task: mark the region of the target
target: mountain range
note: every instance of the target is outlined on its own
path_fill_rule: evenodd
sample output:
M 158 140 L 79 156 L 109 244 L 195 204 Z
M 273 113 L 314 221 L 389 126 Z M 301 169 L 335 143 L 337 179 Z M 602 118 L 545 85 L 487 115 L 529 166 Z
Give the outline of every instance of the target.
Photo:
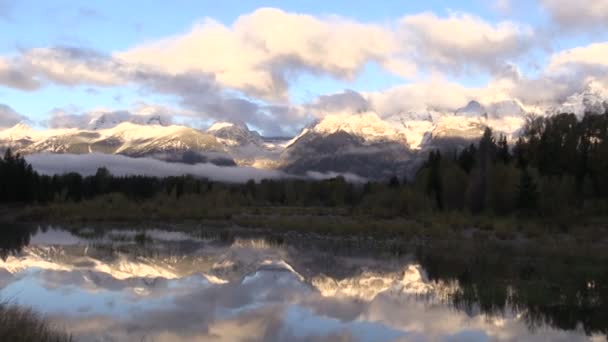
M 561 104 L 552 106 L 526 105 L 516 99 L 484 104 L 474 101 L 454 111 L 440 111 L 433 109 L 412 110 L 385 118 L 371 110 L 353 113 L 330 114 L 304 128 L 294 139 L 267 138 L 252 130 L 243 122 L 217 122 L 205 130 L 172 124 L 171 120 L 159 115 L 127 115 L 121 112 L 101 113 L 89 122 L 84 129 L 69 128 L 63 129 L 35 130 L 22 123 L 0 131 L 0 148 L 11 148 L 22 154 L 49 153 L 64 153 L 77 154 L 96 153 L 117 154 L 133 157 L 149 157 L 171 162 L 198 163 L 211 163 L 222 166 L 248 166 L 266 169 L 278 169 L 295 174 L 305 174 L 310 171 L 348 173 L 370 178 L 381 178 L 396 174 L 407 174 L 418 166 L 425 151 L 432 149 L 459 148 L 479 138 L 486 127 L 490 127 L 498 134 L 505 134 L 510 141 L 515 140 L 527 120 L 531 117 L 573 112 L 579 119 L 586 113 L 602 114 L 608 110 L 608 90 L 592 83 L 585 89 L 566 98 Z

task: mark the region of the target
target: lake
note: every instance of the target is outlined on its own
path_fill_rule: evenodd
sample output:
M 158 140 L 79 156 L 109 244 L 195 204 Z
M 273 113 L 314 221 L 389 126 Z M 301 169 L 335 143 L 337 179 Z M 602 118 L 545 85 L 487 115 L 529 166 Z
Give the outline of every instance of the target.
M 79 341 L 487 341 L 605 341 L 608 327 L 608 299 L 606 266 L 582 254 L 558 253 L 559 248 L 546 250 L 485 242 L 466 245 L 444 242 L 433 245 L 391 240 L 379 241 L 369 238 L 347 238 L 220 231 L 195 228 L 178 230 L 161 226 L 144 230 L 107 227 L 6 226 L 0 232 L 0 299 L 33 308 L 48 317 L 55 325 L 66 329 Z

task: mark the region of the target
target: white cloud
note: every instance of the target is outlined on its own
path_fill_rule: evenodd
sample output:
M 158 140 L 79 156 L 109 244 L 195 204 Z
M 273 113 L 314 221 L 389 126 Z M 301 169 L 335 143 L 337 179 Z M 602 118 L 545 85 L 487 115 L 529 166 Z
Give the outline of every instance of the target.
M 10 64 L 6 59 L 0 58 L 0 86 L 2 85 L 13 88 L 24 90 L 34 90 L 39 88 L 40 86 L 39 82 L 26 72 L 17 68 Z
M 300 178 L 295 176 L 289 175 L 277 170 L 259 169 L 251 167 L 224 167 L 208 163 L 191 165 L 192 164 L 172 163 L 150 158 L 133 158 L 125 156 L 94 153 L 78 155 L 72 154 L 54 154 L 45 153 L 28 155 L 26 159 L 37 172 L 50 175 L 76 172 L 85 176 L 94 175 L 99 167 L 106 167 L 115 176 L 134 175 L 141 175 L 163 177 L 185 175 L 191 175 L 217 181 L 226 182 L 243 183 L 251 179 L 258 181 L 265 179 L 284 178 Z M 332 172 L 326 173 L 312 172 L 307 174 L 307 178 L 319 180 L 343 176 L 348 182 L 362 182 L 366 179 L 349 173 L 344 174 Z
M 66 154 L 35 154 L 26 156 L 27 161 L 32 164 L 33 168 L 43 174 L 62 174 L 70 172 L 76 172 L 86 175 L 93 175 L 99 167 L 106 167 L 116 176 L 131 175 L 142 175 L 162 177 L 180 175 L 190 175 L 208 178 L 212 180 L 230 182 L 245 182 L 250 179 L 259 180 L 269 178 L 277 178 L 285 176 L 281 171 L 257 169 L 250 167 L 222 167 L 212 164 L 194 164 L 196 165 L 166 162 L 150 158 L 133 158 L 120 155 L 113 155 L 93 153 L 80 155 Z
M 239 17 L 229 26 L 210 19 L 204 19 L 187 32 L 111 54 L 105 54 L 84 48 L 52 47 L 26 50 L 11 58 L 0 59 L 0 84 L 19 89 L 36 89 L 48 82 L 69 86 L 88 85 L 103 87 L 136 85 L 143 95 L 167 95 L 180 106 L 181 115 L 193 122 L 197 119 L 243 121 L 267 135 L 291 135 L 311 119 L 335 112 L 372 110 L 385 118 L 403 111 L 433 109 L 450 111 L 463 106 L 469 101 L 492 102 L 514 97 L 529 103 L 553 102 L 580 89 L 591 78 L 606 79 L 607 43 L 600 43 L 558 53 L 551 57 L 547 68 L 532 78 L 523 75 L 513 66 L 537 46 L 536 33 L 531 27 L 508 21 L 490 22 L 471 14 L 455 12 L 442 16 L 429 12 L 402 17 L 397 23 L 371 24 L 334 16 L 316 16 L 285 12 L 279 9 L 263 8 Z M 416 82 L 376 92 L 362 93 L 351 91 L 323 96 L 308 104 L 295 105 L 288 102 L 289 87 L 302 72 L 350 80 L 369 62 L 378 63 L 385 71 L 410 78 L 416 75 Z M 72 111 L 55 111 L 48 122 L 50 126 L 83 127 L 91 120 L 90 113 L 74 115 Z M 464 74 L 491 74 L 493 78 L 485 87 L 466 87 L 448 79 Z M 603 13 L 603 1 L 593 2 L 591 21 Z M 494 5 L 507 9 L 516 0 L 499 0 Z M 544 0 L 546 8 L 558 7 L 560 1 Z M 423 79 L 415 71 L 421 70 L 431 75 Z M 116 115 L 117 119 L 129 120 L 128 116 Z M 555 17 L 563 16 L 556 10 L 551 10 Z
M 184 112 L 182 111 L 173 110 L 167 107 L 142 103 L 137 103 L 133 110 L 113 110 L 101 108 L 81 113 L 75 108 L 56 108 L 51 111 L 49 118 L 42 123 L 50 128 L 67 128 L 90 129 L 97 129 L 110 128 L 124 122 L 129 122 L 139 124 L 152 124 L 169 125 L 173 123 L 174 116 Z
M 558 73 L 567 71 L 566 69 L 576 66 L 591 66 L 608 68 L 608 42 L 601 43 L 595 43 L 587 46 L 570 49 L 560 52 L 552 56 L 547 69 L 551 72 Z
M 230 28 L 211 19 L 207 19 L 196 25 L 188 33 L 141 45 L 115 55 L 123 61 L 147 66 L 171 74 L 197 72 L 209 74 L 221 85 L 268 98 L 286 97 L 289 78 L 301 71 L 327 74 L 344 79 L 350 79 L 370 61 L 375 61 L 400 74 L 411 75 L 416 68 L 402 60 L 395 59 L 400 47 L 390 30 L 378 25 L 365 24 L 338 17 L 319 17 L 285 12 L 279 9 L 263 8 L 238 18 Z
M 559 25 L 560 29 L 566 30 L 579 31 L 605 32 L 604 30 L 608 25 L 608 0 L 541 0 L 540 3 L 548 12 L 555 23 Z
M 406 44 L 413 44 L 415 52 L 414 59 L 418 65 L 423 65 L 432 70 L 440 70 L 458 73 L 469 71 L 492 71 L 499 70 L 509 61 L 525 54 L 533 47 L 534 34 L 530 27 L 507 21 L 491 24 L 478 17 L 470 14 L 453 12 L 447 18 L 442 18 L 430 12 L 404 17 L 401 22 L 402 34 Z
M 4 104 L 0 104 L 0 129 L 11 127 L 22 121 L 28 121 L 27 117 L 21 115 L 15 111 L 10 107 Z
M 51 81 L 62 85 L 66 85 L 70 86 L 84 84 L 90 84 L 102 86 L 114 86 L 126 83 L 126 79 L 122 74 L 124 71 L 123 66 L 107 56 L 92 50 L 79 48 L 58 47 L 54 48 L 38 48 L 29 50 L 18 58 L 15 62 L 20 70 L 24 70 L 45 80 Z

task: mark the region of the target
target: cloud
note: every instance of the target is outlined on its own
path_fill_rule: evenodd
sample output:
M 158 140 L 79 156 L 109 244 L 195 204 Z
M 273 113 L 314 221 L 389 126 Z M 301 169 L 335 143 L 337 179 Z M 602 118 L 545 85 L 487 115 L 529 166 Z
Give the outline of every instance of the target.
M 258 169 L 251 167 L 223 167 L 208 163 L 191 165 L 192 164 L 171 163 L 149 158 L 133 158 L 125 156 L 94 153 L 78 155 L 70 154 L 57 154 L 44 153 L 27 155 L 26 159 L 38 173 L 50 175 L 76 172 L 86 176 L 95 174 L 99 167 L 107 167 L 112 174 L 117 176 L 130 175 L 141 175 L 161 177 L 185 175 L 190 175 L 207 178 L 214 181 L 238 183 L 243 183 L 251 179 L 258 181 L 265 179 L 288 178 L 301 178 L 286 174 L 281 171 L 273 170 Z M 342 176 L 349 182 L 362 182 L 366 180 L 353 174 L 311 172 L 306 178 L 318 180 L 327 179 Z
M 108 56 L 95 50 L 76 47 L 55 47 L 53 48 L 37 48 L 29 50 L 14 61 L 17 67 L 41 78 L 62 85 L 71 86 L 84 84 L 104 86 L 114 86 L 126 84 L 125 70 L 125 66 L 121 65 L 116 61 Z
M 193 165 L 177 163 L 170 163 L 150 158 L 133 158 L 120 155 L 113 155 L 93 153 L 81 155 L 61 154 L 35 154 L 26 156 L 27 161 L 32 164 L 33 168 L 43 174 L 61 174 L 69 172 L 76 172 L 86 175 L 93 175 L 99 167 L 106 167 L 116 176 L 131 175 L 142 175 L 162 177 L 180 175 L 190 175 L 208 178 L 212 180 L 227 182 L 245 182 L 250 179 L 259 180 L 270 178 L 277 178 L 285 176 L 282 172 L 273 170 L 265 170 L 246 167 L 222 167 L 211 164 L 199 164 Z
M 19 114 L 10 107 L 4 104 L 0 104 L 0 129 L 4 128 L 8 128 L 13 126 L 20 122 L 24 121 L 28 121 L 27 117 Z
M 369 105 L 368 100 L 363 97 L 360 93 L 352 90 L 344 90 L 343 92 L 339 93 L 320 96 L 309 105 L 307 105 L 307 109 L 312 111 L 317 117 L 322 117 L 328 114 L 339 112 L 350 112 L 355 113 L 369 111 Z
M 1 85 L 22 90 L 34 90 L 40 88 L 40 83 L 30 75 L 22 70 L 11 65 L 4 59 L 0 58 L 0 85 Z
M 184 111 L 173 111 L 167 107 L 142 103 L 138 103 L 134 111 L 122 110 L 113 110 L 99 109 L 90 111 L 83 113 L 77 113 L 76 108 L 56 108 L 50 112 L 50 118 L 44 121 L 43 124 L 50 128 L 67 128 L 90 129 L 97 129 L 110 128 L 124 122 L 129 122 L 137 124 L 152 124 L 169 125 L 173 123 L 173 117 L 177 114 Z
M 579 0 L 575 1 L 567 0 L 540 0 L 540 3 L 560 29 L 578 32 L 586 31 L 595 32 L 605 32 L 605 28 L 608 27 L 608 0 Z
M 605 57 L 608 56 L 608 42 L 604 42 L 602 43 L 595 43 L 587 46 L 574 48 L 563 51 L 556 54 L 551 57 L 548 67 L 548 70 L 555 73 L 563 72 L 572 67 L 583 66 L 599 67 L 608 68 L 608 59 Z
M 146 66 L 123 63 L 111 56 L 93 50 L 74 47 L 54 47 L 28 50 L 6 62 L 0 61 L 0 83 L 23 89 L 35 89 L 48 81 L 66 86 L 91 85 L 102 87 L 122 86 L 133 84 L 139 87 L 145 93 L 175 96 L 182 107 L 181 112 L 204 119 L 245 121 L 270 135 L 284 135 L 293 123 L 301 119 L 301 114 L 285 105 L 269 105 L 263 102 L 251 100 L 234 92 L 230 92 L 217 82 L 214 75 L 200 72 L 193 72 L 178 74 L 170 74 L 158 71 Z M 86 123 L 86 118 L 73 114 L 54 111 L 49 121 L 50 126 L 62 126 L 83 127 Z
M 324 74 L 343 79 L 351 79 L 369 62 L 375 61 L 393 71 L 411 75 L 415 67 L 397 58 L 400 47 L 391 31 L 379 25 L 365 24 L 334 16 L 320 17 L 285 12 L 279 9 L 263 8 L 239 17 L 230 28 L 211 19 L 206 19 L 194 26 L 188 33 L 141 45 L 115 55 L 125 62 L 148 66 L 172 75 L 194 72 L 212 75 L 219 84 L 257 96 L 273 99 L 286 98 L 289 80 L 302 71 Z
M 402 38 L 414 46 L 413 57 L 417 64 L 425 66 L 432 70 L 440 70 L 454 73 L 488 71 L 492 72 L 503 67 L 508 61 L 522 56 L 533 47 L 534 37 L 533 31 L 530 27 L 507 21 L 491 24 L 476 16 L 465 13 L 453 12 L 447 18 L 442 18 L 430 12 L 408 16 L 401 20 Z
M 132 78 L 147 91 L 151 93 L 158 93 L 176 96 L 180 105 L 201 118 L 225 121 L 244 121 L 260 130 L 267 135 L 275 136 L 290 135 L 294 125 L 300 125 L 306 118 L 306 114 L 297 108 L 286 104 L 275 104 L 253 100 L 241 95 L 226 91 L 221 85 L 217 84 L 211 75 L 197 73 L 174 75 L 143 71 L 135 74 Z
M 336 16 L 306 15 L 269 8 L 263 8 L 241 16 L 228 26 L 208 18 L 197 23 L 187 32 L 112 53 L 105 53 L 81 47 L 59 46 L 24 50 L 9 58 L 0 59 L 0 85 L 32 91 L 50 83 L 68 86 L 82 85 L 93 88 L 134 86 L 144 95 L 165 95 L 181 107 L 181 113 L 166 113 L 170 116 L 185 116 L 189 122 L 218 120 L 243 121 L 267 135 L 291 135 L 312 119 L 336 112 L 373 110 L 384 118 L 407 111 L 433 109 L 450 111 L 463 106 L 470 100 L 498 101 L 513 97 L 532 103 L 551 102 L 579 89 L 592 78 L 605 80 L 606 45 L 602 43 L 558 53 L 551 57 L 548 67 L 533 78 L 524 76 L 513 65 L 539 46 L 538 32 L 529 26 L 508 21 L 490 22 L 471 14 L 456 12 L 443 16 L 428 12 L 402 17 L 399 21 L 380 24 L 366 23 Z M 289 103 L 289 87 L 302 73 L 352 80 L 368 63 L 377 63 L 387 72 L 407 78 L 415 78 L 415 82 L 376 92 L 360 93 L 351 90 L 321 96 L 310 103 L 299 105 Z M 92 117 L 86 114 L 55 110 L 47 122 L 52 127 L 85 127 Z M 468 87 L 449 80 L 453 76 L 487 74 L 493 77 L 486 86 Z M 595 16 L 601 16 L 604 0 L 592 3 Z M 555 8 L 560 1 L 541 0 L 546 8 Z M 495 3 L 505 8 L 515 2 L 501 0 Z M 115 117 L 121 120 L 130 120 L 122 114 Z M 426 72 L 424 79 L 416 70 Z

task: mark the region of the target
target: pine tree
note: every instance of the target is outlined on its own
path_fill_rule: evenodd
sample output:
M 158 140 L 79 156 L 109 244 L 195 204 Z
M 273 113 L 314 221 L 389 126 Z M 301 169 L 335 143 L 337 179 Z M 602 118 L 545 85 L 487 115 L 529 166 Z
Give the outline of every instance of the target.
M 505 164 L 509 164 L 511 160 L 511 156 L 509 152 L 509 148 L 506 136 L 501 134 L 497 146 L 497 160 L 501 161 Z
M 517 208 L 522 212 L 526 214 L 532 214 L 537 210 L 538 206 L 538 194 L 537 187 L 534 181 L 527 168 L 522 171 L 517 191 Z
M 432 151 L 429 156 L 428 160 L 427 165 L 429 169 L 429 176 L 427 184 L 427 191 L 429 195 L 434 195 L 437 208 L 440 210 L 443 210 L 443 202 L 442 198 L 443 188 L 440 169 L 441 161 L 441 155 L 439 151 Z

